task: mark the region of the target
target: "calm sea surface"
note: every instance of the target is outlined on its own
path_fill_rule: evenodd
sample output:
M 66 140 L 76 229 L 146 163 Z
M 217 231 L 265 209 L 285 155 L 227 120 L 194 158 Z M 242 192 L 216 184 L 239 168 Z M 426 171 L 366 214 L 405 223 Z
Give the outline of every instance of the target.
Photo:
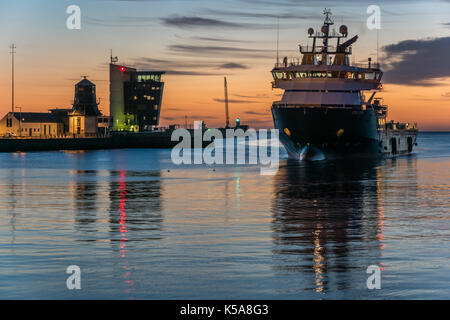
M 299 163 L 289 161 L 283 152 L 279 171 L 273 176 L 262 176 L 257 166 L 177 167 L 170 162 L 170 150 L 124 150 L 81 152 L 52 152 L 0 154 L 0 299 L 7 299 L 270 299 L 450 299 L 450 133 L 421 133 L 415 154 L 393 160 Z M 68 290 L 66 269 L 70 264 L 81 267 L 81 290 Z M 366 268 L 371 265 L 381 266 L 381 290 L 368 290 Z

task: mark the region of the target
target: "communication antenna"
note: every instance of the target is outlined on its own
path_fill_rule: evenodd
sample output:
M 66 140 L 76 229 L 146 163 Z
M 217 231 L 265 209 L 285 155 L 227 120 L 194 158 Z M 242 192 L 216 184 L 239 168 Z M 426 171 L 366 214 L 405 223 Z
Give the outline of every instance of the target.
M 277 58 L 276 63 L 278 67 L 279 61 L 279 17 L 277 17 Z
M 113 56 L 113 52 L 111 48 L 110 55 L 110 60 L 111 64 L 112 64 L 118 63 L 118 59 L 119 60 L 117 56 L 115 57 Z
M 14 113 L 14 97 L 15 89 L 14 91 L 15 77 L 15 72 L 14 68 L 15 64 L 14 57 L 16 52 L 15 49 L 17 48 L 15 44 L 11 44 L 10 49 L 11 49 L 10 53 L 12 56 L 12 91 L 11 112 Z

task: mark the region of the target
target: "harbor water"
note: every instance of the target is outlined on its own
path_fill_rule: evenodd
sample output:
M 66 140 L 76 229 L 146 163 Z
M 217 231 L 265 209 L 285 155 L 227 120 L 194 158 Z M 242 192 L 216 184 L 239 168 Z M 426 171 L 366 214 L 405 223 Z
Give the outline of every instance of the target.
M 273 175 L 261 175 L 259 166 L 235 165 L 207 166 L 176 166 L 170 161 L 171 150 L 131 149 L 77 152 L 61 152 L 0 153 L 0 299 L 450 299 L 450 133 L 420 133 L 415 154 L 394 159 L 302 162 L 288 160 L 285 152 L 281 152 L 280 169 Z M 81 290 L 69 290 L 66 285 L 68 266 L 79 266 L 81 273 Z M 381 288 L 371 290 L 367 288 L 368 266 L 378 266 L 381 271 Z

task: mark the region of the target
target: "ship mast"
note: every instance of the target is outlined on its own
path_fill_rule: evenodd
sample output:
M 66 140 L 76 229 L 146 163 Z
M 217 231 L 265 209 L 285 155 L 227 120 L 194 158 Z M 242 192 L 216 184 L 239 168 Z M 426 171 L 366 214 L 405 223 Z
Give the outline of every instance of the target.
M 341 39 L 348 37 L 348 30 L 345 25 L 341 25 L 339 29 L 339 33 L 336 33 L 335 29 L 331 30 L 330 27 L 335 24 L 331 17 L 332 14 L 330 9 L 325 8 L 323 12 L 325 19 L 320 31 L 315 32 L 313 28 L 308 29 L 309 38 L 313 38 L 313 44 L 311 49 L 307 46 L 300 46 L 300 52 L 304 55 L 303 57 L 302 64 L 317 64 L 316 59 L 316 55 L 321 55 L 322 59 L 320 63 L 328 65 L 330 63 L 329 58 L 329 54 L 341 55 L 334 64 L 348 64 L 346 56 L 352 53 L 350 46 L 359 38 L 356 36 L 349 40 L 341 44 Z M 329 45 L 330 39 L 337 39 L 337 44 L 334 49 Z M 322 39 L 323 46 L 317 45 L 316 39 Z
M 334 24 L 334 23 L 331 19 L 330 14 L 331 16 L 331 10 L 326 8 L 325 8 L 323 13 L 326 17 L 325 18 L 324 24 L 321 29 L 322 33 L 324 34 L 323 41 L 322 60 L 322 64 L 328 64 L 328 43 L 330 30 L 330 26 Z

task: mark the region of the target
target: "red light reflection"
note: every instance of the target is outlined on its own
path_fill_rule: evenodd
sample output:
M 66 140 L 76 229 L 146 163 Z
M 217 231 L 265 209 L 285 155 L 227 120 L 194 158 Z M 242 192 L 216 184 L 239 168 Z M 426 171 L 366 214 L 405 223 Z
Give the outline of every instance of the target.
M 125 279 L 125 283 L 130 287 L 135 283 L 129 279 L 131 275 L 129 264 L 126 254 L 129 251 L 125 249 L 128 241 L 127 235 L 128 231 L 126 222 L 127 222 L 126 206 L 127 198 L 128 193 L 125 179 L 126 177 L 125 171 L 121 171 L 119 177 L 119 186 L 117 190 L 120 194 L 118 210 L 119 214 L 119 230 L 121 235 L 120 246 L 120 257 L 124 259 L 125 264 L 123 267 L 125 270 L 123 277 Z M 126 293 L 130 293 L 130 288 L 125 290 Z

